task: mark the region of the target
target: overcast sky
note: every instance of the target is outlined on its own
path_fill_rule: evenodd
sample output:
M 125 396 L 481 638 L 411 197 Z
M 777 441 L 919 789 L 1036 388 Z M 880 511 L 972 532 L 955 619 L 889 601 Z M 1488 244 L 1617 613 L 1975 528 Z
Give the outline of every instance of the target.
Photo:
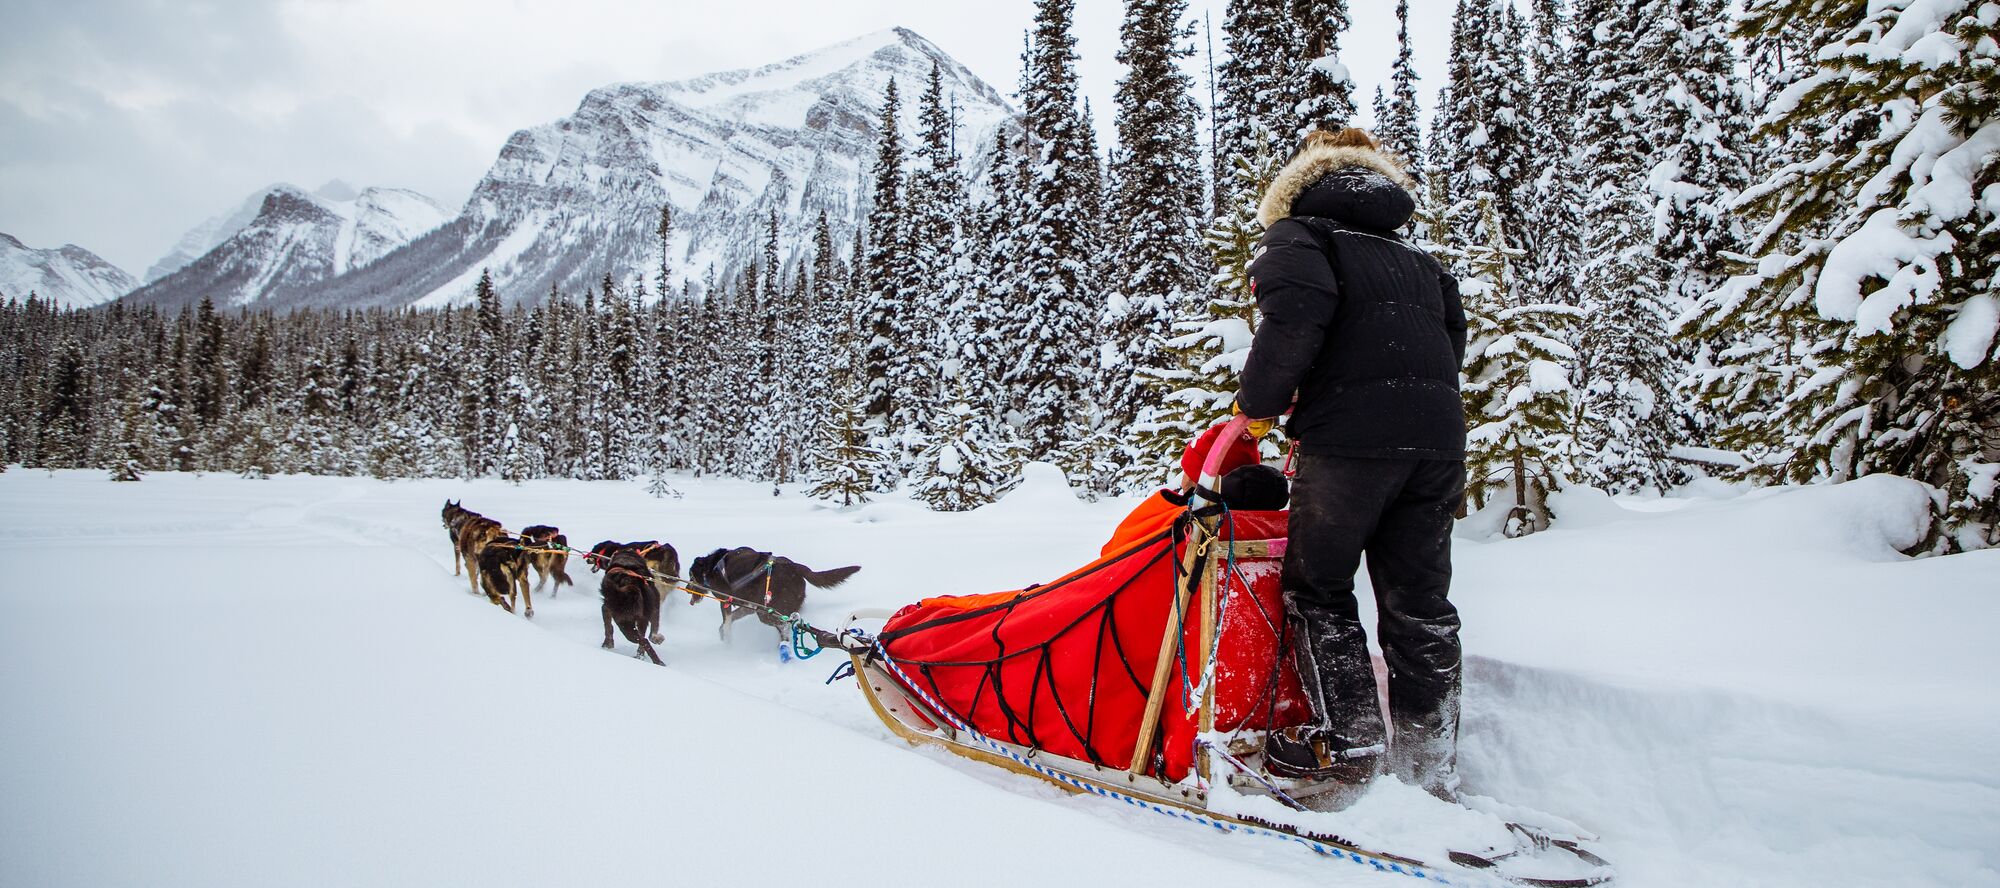
M 313 188 L 329 180 L 413 188 L 457 209 L 513 131 L 566 116 L 591 88 L 614 82 L 666 80 L 771 62 L 858 35 L 899 25 L 918 31 L 1012 98 L 1017 87 L 1022 36 L 1033 18 L 1032 0 L 723 0 L 288 0 L 272 3 L 183 0 L 8 0 L 0 36 L 0 229 L 39 249 L 74 242 L 139 276 L 188 229 L 275 181 Z M 1123 4 L 1117 0 L 1077 0 L 1080 69 L 1106 146 L 1112 142 L 1111 99 L 1120 68 L 1113 59 Z M 1392 0 L 1350 0 L 1353 28 L 1341 43 L 1364 112 L 1395 58 L 1395 23 Z M 1426 102 L 1441 84 L 1451 0 L 1412 0 L 1412 32 Z M 1191 18 L 1213 13 L 1219 54 L 1222 0 L 1192 0 Z

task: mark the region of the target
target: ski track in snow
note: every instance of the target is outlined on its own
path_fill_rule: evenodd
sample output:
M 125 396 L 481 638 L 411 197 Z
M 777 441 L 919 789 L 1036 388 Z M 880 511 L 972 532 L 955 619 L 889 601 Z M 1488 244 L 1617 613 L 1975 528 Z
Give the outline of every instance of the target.
M 155 475 L 138 484 L 112 484 L 100 473 L 13 470 L 0 475 L 0 683 L 10 716 L 0 722 L 0 789 L 11 828 L 0 832 L 0 884 L 566 884 L 637 877 L 682 883 L 983 884 L 1418 884 L 1268 840 L 1228 836 L 900 743 L 876 722 L 850 681 L 824 687 L 834 656 L 779 665 L 772 631 L 747 620 L 722 644 L 714 605 L 668 601 L 662 669 L 602 650 L 594 574 L 572 558 L 578 588 L 538 596 L 532 623 L 489 606 L 458 576 L 436 510 L 448 496 L 510 526 L 557 523 L 578 549 L 602 539 L 667 539 L 687 561 L 720 545 L 767 547 L 817 568 L 864 565 L 846 586 L 812 592 L 805 616 L 830 627 L 855 608 L 894 608 L 924 595 L 991 591 L 1046 580 L 1090 559 L 1130 502 L 1087 505 L 1037 484 L 970 515 L 935 515 L 896 497 L 844 512 L 746 481 L 674 478 L 685 500 L 651 500 L 640 482 L 481 482 Z M 2000 608 L 2000 551 L 1907 563 L 1885 549 L 1906 496 L 1890 482 L 1706 499 L 1558 502 L 1566 525 L 1527 541 L 1459 542 L 1457 590 L 1469 652 L 1461 766 L 1470 790 L 1565 817 L 1599 833 L 1624 886 L 1999 885 L 2000 773 L 1985 746 L 2000 728 L 1987 682 L 2000 664 L 1982 634 Z

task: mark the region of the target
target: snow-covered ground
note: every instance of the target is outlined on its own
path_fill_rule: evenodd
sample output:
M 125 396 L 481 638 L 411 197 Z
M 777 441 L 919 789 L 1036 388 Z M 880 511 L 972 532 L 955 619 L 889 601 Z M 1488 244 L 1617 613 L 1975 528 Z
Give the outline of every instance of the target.
M 844 512 L 747 482 L 679 478 L 685 499 L 652 500 L 638 483 L 381 482 L 353 479 L 152 475 L 139 484 L 111 484 L 101 473 L 10 470 L 0 476 L 0 885 L 450 884 L 1415 884 L 1273 841 L 1229 836 L 903 745 L 876 723 L 850 681 L 823 686 L 834 657 L 778 664 L 771 633 L 746 621 L 727 646 L 716 638 L 714 606 L 669 605 L 665 669 L 601 651 L 594 577 L 573 561 L 581 587 L 538 600 L 532 623 L 488 605 L 455 576 L 437 510 L 447 496 L 509 524 L 558 523 L 575 543 L 661 537 L 691 555 L 739 543 L 775 550 L 815 567 L 864 566 L 847 586 L 813 594 L 806 616 L 834 624 L 855 608 L 891 608 L 928 594 L 989 591 L 1048 579 L 1088 560 L 1130 503 L 1083 504 L 1039 483 L 974 514 L 940 515 L 895 499 Z M 1477 516 L 1462 527 L 1454 597 L 1465 616 L 1469 675 L 1461 767 L 1470 790 L 1565 816 L 1599 833 L 1625 887 L 2000 885 L 2000 709 L 2000 655 L 1988 640 L 2000 611 L 2000 551 L 1912 561 L 1894 552 L 1921 526 L 1921 491 L 1883 477 L 1832 487 L 1633 501 L 1567 494 L 1558 529 L 1520 541 L 1483 541 Z

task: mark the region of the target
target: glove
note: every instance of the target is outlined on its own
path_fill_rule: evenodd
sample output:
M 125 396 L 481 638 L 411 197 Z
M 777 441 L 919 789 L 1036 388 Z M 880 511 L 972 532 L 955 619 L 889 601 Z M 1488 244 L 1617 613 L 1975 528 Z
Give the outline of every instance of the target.
M 1254 439 L 1261 439 L 1267 435 L 1274 429 L 1277 422 L 1277 417 L 1259 419 L 1253 418 L 1246 428 L 1246 433 Z M 1232 401 L 1232 415 L 1243 415 L 1239 404 Z

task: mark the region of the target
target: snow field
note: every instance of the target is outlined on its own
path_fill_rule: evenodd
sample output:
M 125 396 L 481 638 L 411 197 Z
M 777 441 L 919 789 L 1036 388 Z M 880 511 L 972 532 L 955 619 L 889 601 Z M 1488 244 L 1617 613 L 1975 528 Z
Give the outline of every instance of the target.
M 447 496 L 508 524 L 558 523 L 578 548 L 603 539 L 668 539 L 687 560 L 723 544 L 768 547 L 817 568 L 864 565 L 846 586 L 812 593 L 805 616 L 835 626 L 854 608 L 892 608 L 927 594 L 987 591 L 1048 579 L 1090 559 L 1129 503 L 1080 504 L 1043 477 L 973 514 L 938 514 L 896 498 L 841 512 L 746 481 L 674 478 L 685 500 L 651 500 L 636 483 L 379 481 L 291 476 L 264 481 L 162 474 L 121 486 L 96 473 L 13 470 L 0 479 L 0 689 L 9 716 L 0 722 L 0 884 L 565 884 L 633 876 L 696 884 L 1128 883 L 1414 885 L 1277 842 L 1228 836 L 901 744 L 877 724 L 851 682 L 822 686 L 834 658 L 778 665 L 773 632 L 746 620 L 721 644 L 714 606 L 668 602 L 664 669 L 603 652 L 593 575 L 573 558 L 579 588 L 538 597 L 532 623 L 489 606 L 456 576 L 436 510 Z M 2000 552 L 1907 562 L 1893 552 L 1921 511 L 1906 482 L 1880 479 L 1840 486 L 1664 501 L 1561 497 L 1557 529 L 1520 541 L 1482 542 L 1478 515 L 1460 529 L 1457 588 L 1468 654 L 1462 767 L 1469 790 L 1567 817 L 1600 834 L 1624 885 L 1999 885 L 2000 773 L 1985 746 L 2000 727 L 2000 706 L 1983 683 L 2000 661 L 1983 640 L 2000 601 Z M 1386 785 L 1364 800 L 1377 832 L 1455 841 L 1452 827 Z

